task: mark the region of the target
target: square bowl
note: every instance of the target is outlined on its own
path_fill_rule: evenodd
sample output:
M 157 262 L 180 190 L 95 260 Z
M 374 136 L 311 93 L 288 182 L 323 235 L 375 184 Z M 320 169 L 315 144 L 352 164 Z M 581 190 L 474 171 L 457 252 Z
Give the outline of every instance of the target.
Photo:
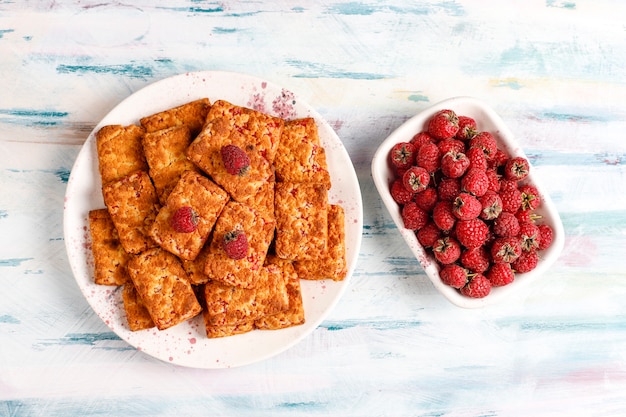
M 490 294 L 482 298 L 471 298 L 461 294 L 460 291 L 443 283 L 439 275 L 439 266 L 432 255 L 418 241 L 414 231 L 405 228 L 401 215 L 401 208 L 392 197 L 390 189 L 395 176 L 389 160 L 389 153 L 396 143 L 410 141 L 415 134 L 425 130 L 429 119 L 437 112 L 444 109 L 451 109 L 457 114 L 471 117 L 476 120 L 478 130 L 492 133 L 501 149 L 511 157 L 518 156 L 528 159 L 512 133 L 494 110 L 480 100 L 470 97 L 454 97 L 435 104 L 409 119 L 388 136 L 380 145 L 374 155 L 371 166 L 373 180 L 382 200 L 404 240 L 437 290 L 455 305 L 464 308 L 478 308 L 495 303 L 513 294 L 523 286 L 529 285 L 549 269 L 559 256 L 564 246 L 564 232 L 561 219 L 550 197 L 543 187 L 532 166 L 525 182 L 533 184 L 539 192 L 542 203 L 534 212 L 541 216 L 541 223 L 552 227 L 554 236 L 551 246 L 541 252 L 537 267 L 530 272 L 516 273 L 514 281 L 507 285 L 498 287 L 492 287 Z

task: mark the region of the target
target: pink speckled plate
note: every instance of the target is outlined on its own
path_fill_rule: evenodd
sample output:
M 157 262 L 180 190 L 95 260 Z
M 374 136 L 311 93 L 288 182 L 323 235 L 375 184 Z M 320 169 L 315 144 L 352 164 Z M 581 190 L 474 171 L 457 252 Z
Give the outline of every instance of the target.
M 400 208 L 390 195 L 390 184 L 394 177 L 389 161 L 389 153 L 396 143 L 408 141 L 418 132 L 425 130 L 428 121 L 438 110 L 451 109 L 458 114 L 472 117 L 476 120 L 479 130 L 491 132 L 497 139 L 499 147 L 512 156 L 527 157 L 513 135 L 499 115 L 490 107 L 481 101 L 471 97 L 455 97 L 437 103 L 415 115 L 399 127 L 380 144 L 373 158 L 371 168 L 374 182 L 383 202 L 388 210 L 401 235 L 435 287 L 439 291 L 452 303 L 462 308 L 478 308 L 497 302 L 516 293 L 523 286 L 528 285 L 537 279 L 549 269 L 559 256 L 564 246 L 564 230 L 559 214 L 549 195 L 533 167 L 526 181 L 536 186 L 542 198 L 542 205 L 535 211 L 542 216 L 541 223 L 549 224 L 554 229 L 554 240 L 551 246 L 542 252 L 538 266 L 530 272 L 516 274 L 514 282 L 502 287 L 494 287 L 487 297 L 477 299 L 464 296 L 457 290 L 443 283 L 439 276 L 439 268 L 431 253 L 425 250 L 419 243 L 414 232 L 404 227 Z
M 66 192 L 64 212 L 64 229 L 67 252 L 76 281 L 88 302 L 110 329 L 135 348 L 164 361 L 184 366 L 200 368 L 224 368 L 245 365 L 271 357 L 291 347 L 315 330 L 339 300 L 346 288 L 356 265 L 361 242 L 363 217 L 362 200 L 358 180 L 349 156 L 338 136 L 316 111 L 289 91 L 252 76 L 226 72 L 195 72 L 174 76 L 147 86 L 124 100 L 109 113 L 92 131 L 79 154 L 71 173 Z M 164 331 L 150 330 L 131 332 L 127 326 L 120 288 L 95 285 L 93 281 L 93 260 L 90 249 L 90 237 L 88 231 L 88 211 L 105 207 L 103 203 L 94 134 L 103 126 L 110 124 L 137 124 L 140 118 L 206 96 L 212 101 L 220 99 L 288 119 L 311 116 L 317 120 L 321 142 L 325 147 L 332 183 L 329 201 L 344 206 L 346 217 L 346 253 L 349 275 L 343 282 L 321 281 L 302 281 L 302 289 L 306 320 L 304 325 L 276 331 L 264 331 L 256 330 L 246 334 L 217 339 L 207 339 L 201 316 Z

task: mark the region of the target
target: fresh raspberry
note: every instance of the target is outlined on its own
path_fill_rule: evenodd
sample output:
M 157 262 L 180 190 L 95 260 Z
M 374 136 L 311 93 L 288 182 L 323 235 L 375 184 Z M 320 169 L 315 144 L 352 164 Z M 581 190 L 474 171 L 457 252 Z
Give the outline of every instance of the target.
M 478 217 L 481 212 L 482 208 L 480 201 L 474 196 L 468 193 L 462 192 L 453 200 L 453 212 L 456 217 L 460 220 L 469 220 Z
M 480 197 L 485 194 L 487 190 L 489 185 L 487 176 L 485 171 L 477 168 L 473 168 L 468 170 L 461 180 L 461 188 L 466 191 L 478 197 Z
M 543 224 L 538 225 L 540 234 L 539 245 L 537 249 L 540 250 L 544 250 L 551 246 L 554 236 L 554 232 L 551 226 Z
M 456 137 L 461 140 L 468 140 L 475 136 L 478 133 L 476 121 L 472 118 L 467 116 L 459 115 L 458 117 L 459 123 L 458 121 L 459 128 L 457 132 Z
M 541 218 L 542 218 L 542 216 L 537 214 L 530 210 L 524 210 L 520 208 L 515 214 L 516 217 L 520 223 L 521 224 L 526 222 L 530 222 L 533 223 L 537 220 Z
M 523 251 L 519 257 L 514 261 L 512 262 L 511 267 L 518 273 L 522 273 L 529 272 L 536 268 L 538 264 L 539 258 L 537 252 L 533 250 L 529 251 Z
M 538 190 L 534 185 L 527 184 L 520 187 L 519 189 L 522 194 L 522 201 L 521 206 L 522 210 L 533 210 L 537 208 L 541 205 L 541 198 L 539 194 Z
M 514 261 L 519 257 L 522 252 L 520 241 L 520 239 L 516 237 L 509 237 L 505 238 L 497 238 L 493 243 L 490 251 L 492 259 L 495 263 L 503 262 L 510 263 Z
M 427 130 L 430 135 L 437 139 L 447 139 L 455 136 L 459 128 L 458 121 L 459 123 L 458 117 L 454 111 L 446 109 L 439 111 L 432 116 L 428 123 Z
M 531 222 L 525 222 L 520 224 L 520 229 L 518 235 L 521 239 L 522 251 L 534 251 L 539 247 L 541 236 L 540 230 L 538 226 Z
M 497 218 L 502 212 L 502 201 L 498 194 L 494 191 L 488 190 L 479 200 L 481 204 L 481 212 L 479 217 L 484 220 L 493 220 Z
M 465 286 L 468 281 L 468 275 L 466 270 L 460 266 L 456 264 L 452 264 L 444 266 L 440 271 L 439 275 L 443 283 L 452 287 L 459 289 Z
M 507 285 L 514 281 L 514 272 L 509 263 L 494 263 L 485 274 L 493 286 L 496 287 Z
M 466 171 L 470 165 L 470 161 L 464 153 L 453 150 L 445 152 L 441 160 L 441 170 L 443 174 L 447 177 L 452 178 L 460 178 Z
M 504 179 L 505 178 L 501 178 L 500 185 L 500 191 L 507 191 L 515 189 L 518 189 L 518 185 L 517 181 Z
M 433 209 L 438 200 L 438 195 L 436 189 L 432 187 L 428 187 L 423 191 L 415 194 L 414 200 L 419 207 L 426 211 L 430 213 Z
M 500 190 L 499 195 L 502 201 L 502 209 L 504 212 L 515 213 L 521 207 L 522 201 L 522 193 L 516 188 L 508 188 Z M 502 184 L 506 184 L 506 181 L 503 181 Z
M 451 139 L 445 139 L 438 142 L 437 144 L 440 150 L 441 155 L 444 155 L 449 152 L 453 151 L 461 153 L 465 152 L 465 143 L 457 139 L 449 138 Z
M 430 181 L 430 176 L 429 172 L 425 169 L 421 167 L 417 166 L 412 166 L 403 174 L 402 179 L 404 185 L 406 189 L 414 193 L 418 193 L 425 190 L 427 188 Z
M 489 280 L 482 274 L 476 274 L 465 286 L 460 289 L 461 293 L 467 297 L 476 298 L 483 298 L 490 294 L 491 288 L 491 284 Z
M 395 202 L 401 205 L 405 204 L 413 200 L 414 194 L 410 191 L 406 189 L 401 178 L 397 178 L 392 184 L 390 191 L 391 195 Z
M 460 262 L 463 267 L 475 273 L 483 273 L 489 268 L 490 264 L 490 259 L 489 254 L 484 246 L 479 246 L 479 247 L 470 249 L 466 249 L 462 251 L 460 258 Z
M 439 201 L 435 206 L 433 210 L 432 218 L 434 223 L 439 227 L 439 229 L 446 232 L 451 230 L 454 226 L 456 222 L 456 217 L 453 213 L 452 208 L 452 201 Z
M 416 165 L 425 168 L 429 173 L 433 173 L 437 171 L 440 167 L 441 159 L 441 154 L 438 146 L 434 143 L 430 142 L 422 145 L 419 149 L 417 153 L 416 160 Z
M 413 200 L 402 207 L 401 214 L 405 228 L 412 230 L 416 230 L 420 229 L 425 226 L 429 219 L 429 214 L 418 206 Z
M 428 248 L 432 248 L 437 240 L 441 239 L 441 230 L 431 221 L 417 231 L 416 234 L 418 241 L 423 247 Z
M 248 252 L 248 241 L 246 235 L 243 231 L 239 230 L 235 230 L 225 234 L 222 241 L 222 247 L 226 253 L 229 258 L 236 260 L 242 259 L 246 257 Z
M 227 172 L 232 175 L 244 175 L 249 170 L 250 164 L 250 159 L 244 150 L 235 145 L 229 144 L 221 148 L 221 157 Z
M 505 166 L 505 165 L 509 158 L 508 156 L 502 149 L 498 148 L 493 158 L 489 159 L 488 162 L 489 168 L 496 169 Z
M 484 153 L 481 148 L 474 147 L 466 150 L 465 154 L 470 161 L 469 168 L 479 168 L 483 170 L 486 170 L 488 166 L 486 158 Z
M 515 215 L 509 212 L 502 212 L 493 222 L 492 229 L 493 233 L 498 237 L 513 237 L 518 235 L 520 231 L 520 224 Z
M 451 201 L 461 192 L 461 183 L 459 179 L 455 178 L 451 178 L 444 177 L 440 181 L 437 187 L 437 190 L 440 200 Z
M 191 207 L 187 206 L 183 206 L 176 210 L 170 219 L 170 224 L 172 228 L 177 232 L 182 233 L 190 233 L 194 232 L 197 228 L 199 217 L 197 213 Z
M 527 159 L 522 157 L 517 156 L 510 159 L 506 162 L 504 170 L 504 177 L 507 179 L 520 181 L 524 179 L 528 176 L 530 169 L 529 163 Z
M 456 237 L 463 246 L 467 248 L 476 248 L 482 246 L 487 240 L 489 233 L 489 228 L 485 222 L 477 218 L 467 220 L 459 220 L 456 224 L 455 230 L 456 232 Z
M 410 141 L 415 147 L 416 153 L 422 145 L 426 143 L 434 143 L 436 140 L 428 133 L 424 131 L 423 131 L 414 135 L 412 139 Z
M 413 165 L 415 161 L 416 150 L 415 146 L 411 143 L 407 142 L 400 142 L 393 146 L 390 152 L 390 159 L 392 166 L 398 169 L 406 169 Z
M 472 138 L 469 143 L 470 148 L 473 147 L 477 147 L 483 150 L 485 156 L 488 161 L 493 158 L 496 154 L 498 148 L 496 140 L 494 136 L 490 132 L 484 131 L 479 133 Z
M 501 187 L 500 178 L 500 176 L 495 169 L 489 168 L 485 171 L 489 182 L 488 190 L 490 190 L 496 192 L 496 193 L 500 191 Z
M 445 265 L 454 263 L 458 259 L 460 255 L 461 249 L 459 243 L 454 238 L 450 237 L 445 237 L 436 241 L 433 247 L 433 253 L 436 259 L 440 264 Z

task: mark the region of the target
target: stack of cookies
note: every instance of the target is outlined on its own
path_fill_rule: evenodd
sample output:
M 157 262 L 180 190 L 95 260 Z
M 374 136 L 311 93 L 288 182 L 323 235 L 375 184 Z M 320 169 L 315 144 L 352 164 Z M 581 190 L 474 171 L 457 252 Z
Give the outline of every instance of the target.
M 164 330 L 202 314 L 208 338 L 223 337 L 259 329 L 279 329 L 302 324 L 305 319 L 300 280 L 343 280 L 346 275 L 344 210 L 340 205 L 330 203 L 327 196 L 332 182 L 314 118 L 286 120 L 221 100 L 212 103 L 206 97 L 141 118 L 138 125 L 106 125 L 96 133 L 96 145 L 105 207 L 90 211 L 89 218 L 96 285 L 123 286 L 124 307 L 129 329 L 136 331 L 155 327 Z

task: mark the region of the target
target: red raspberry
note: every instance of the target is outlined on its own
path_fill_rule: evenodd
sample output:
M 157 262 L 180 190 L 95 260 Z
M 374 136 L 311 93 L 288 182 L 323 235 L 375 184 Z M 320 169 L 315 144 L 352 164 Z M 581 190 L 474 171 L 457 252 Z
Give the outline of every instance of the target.
M 400 142 L 393 146 L 390 152 L 390 159 L 392 166 L 398 169 L 406 169 L 413 165 L 415 161 L 416 150 L 415 146 L 411 143 L 407 142 Z
M 531 222 L 525 222 L 520 224 L 519 236 L 521 240 L 522 250 L 525 251 L 532 251 L 536 250 L 539 246 L 541 235 L 540 231 L 538 226 Z
M 416 233 L 418 241 L 423 247 L 428 248 L 432 248 L 437 240 L 441 238 L 441 230 L 432 222 L 428 222 L 425 226 L 419 229 Z
M 535 186 L 528 184 L 520 187 L 519 189 L 522 195 L 522 201 L 521 206 L 522 210 L 533 210 L 537 208 L 541 205 L 541 198 L 537 189 Z
M 483 150 L 485 156 L 488 161 L 496 156 L 497 148 L 497 143 L 495 138 L 490 132 L 484 131 L 479 133 L 472 138 L 469 143 L 470 148 L 473 147 L 477 147 Z
M 410 191 L 406 189 L 403 183 L 402 179 L 398 178 L 392 184 L 390 191 L 391 195 L 395 202 L 401 205 L 405 204 L 413 200 L 414 194 Z
M 441 160 L 441 170 L 443 174 L 447 177 L 452 178 L 460 178 L 466 171 L 470 165 L 470 161 L 464 153 L 452 150 L 444 154 Z
M 437 144 L 440 150 L 441 155 L 444 155 L 449 152 L 453 151 L 463 153 L 465 150 L 465 144 L 461 141 L 457 139 L 449 138 L 451 139 L 445 139 L 438 142 Z
M 439 148 L 435 143 L 430 142 L 422 145 L 419 149 L 417 153 L 416 161 L 416 165 L 424 168 L 430 173 L 434 173 L 439 169 L 441 161 L 441 154 Z
M 404 185 L 406 189 L 414 193 L 420 192 L 426 189 L 429 183 L 430 179 L 430 174 L 424 168 L 417 166 L 412 166 L 403 174 L 402 179 Z
M 541 218 L 541 216 L 534 214 L 531 210 L 527 210 L 519 209 L 515 214 L 515 215 L 521 225 L 523 223 L 529 222 L 533 223 L 536 219 Z
M 494 220 L 501 214 L 502 210 L 502 201 L 498 194 L 493 191 L 489 190 L 479 199 L 481 206 L 481 212 L 479 217 L 484 220 Z
M 533 250 L 531 251 L 523 251 L 519 257 L 513 262 L 512 261 L 511 267 L 518 273 L 522 273 L 529 272 L 536 268 L 538 264 L 539 258 L 537 252 Z
M 470 249 L 466 249 L 462 251 L 460 258 L 461 265 L 474 273 L 483 273 L 489 268 L 490 264 L 490 259 L 489 254 L 484 246 L 479 246 L 479 247 Z
M 414 195 L 414 200 L 419 207 L 428 212 L 432 212 L 433 209 L 438 200 L 438 195 L 436 189 L 432 187 L 428 187 L 423 191 L 418 193 Z
M 452 287 L 459 289 L 466 285 L 468 281 L 468 275 L 466 270 L 460 266 L 456 264 L 445 265 L 440 271 L 439 274 L 441 279 L 443 283 Z
M 476 274 L 465 286 L 460 289 L 461 293 L 466 296 L 473 298 L 483 298 L 490 294 L 491 288 L 491 284 L 489 280 L 482 274 Z
M 428 133 L 424 131 L 417 133 L 410 141 L 415 147 L 415 148 L 417 152 L 421 146 L 426 143 L 434 143 L 436 140 Z
M 467 248 L 476 248 L 482 246 L 486 241 L 489 234 L 489 228 L 485 222 L 477 218 L 469 220 L 459 220 L 456 224 L 455 230 L 456 232 L 456 237 L 463 246 Z
M 420 229 L 425 226 L 429 219 L 428 213 L 420 208 L 413 200 L 402 207 L 401 214 L 405 228 L 412 230 L 416 230 Z
M 462 177 L 461 182 L 461 188 L 466 191 L 478 197 L 480 197 L 486 193 L 489 184 L 487 176 L 485 171 L 481 169 L 476 168 L 472 168 Z
M 454 238 L 450 237 L 445 237 L 436 241 L 433 247 L 433 253 L 436 259 L 440 264 L 445 265 L 454 263 L 458 259 L 460 255 L 461 249 L 459 244 Z
M 461 191 L 461 183 L 459 179 L 455 178 L 451 178 L 443 177 L 440 181 L 437 187 L 438 194 L 440 200 L 450 201 L 454 199 Z
M 520 226 L 518 221 L 514 214 L 507 212 L 502 212 L 494 221 L 492 226 L 492 230 L 494 234 L 498 237 L 513 237 L 518 235 L 520 231 Z
M 471 117 L 459 115 L 458 120 L 459 128 L 457 132 L 456 137 L 461 140 L 469 140 L 478 133 L 476 121 Z
M 499 195 L 502 201 L 502 210 L 505 212 L 516 213 L 521 206 L 522 202 L 522 193 L 516 188 L 508 188 L 506 189 L 500 189 Z M 504 180 L 502 183 L 503 184 L 507 183 Z
M 236 260 L 242 259 L 246 257 L 248 252 L 248 241 L 246 235 L 243 231 L 239 230 L 235 230 L 225 234 L 222 241 L 222 247 L 226 253 L 229 258 Z
M 488 190 L 490 190 L 496 192 L 496 193 L 500 191 L 501 187 L 500 180 L 500 176 L 495 169 L 489 168 L 484 172 L 486 172 L 489 183 Z
M 494 263 L 490 268 L 485 275 L 489 280 L 491 282 L 492 286 L 497 287 L 507 285 L 514 281 L 514 272 L 509 263 Z
M 537 249 L 540 250 L 544 250 L 551 246 L 553 241 L 554 233 L 552 227 L 546 224 L 540 224 L 538 226 L 540 234 L 539 245 Z
M 434 114 L 429 121 L 428 124 L 427 130 L 430 135 L 437 139 L 447 139 L 455 136 L 459 128 L 458 121 L 459 123 L 458 117 L 454 111 L 446 109 L 447 110 L 441 110 Z
M 456 218 L 452 210 L 452 201 L 440 201 L 434 206 L 432 218 L 434 223 L 439 227 L 439 229 L 446 232 L 451 230 L 454 226 L 456 222 Z
M 505 152 L 499 148 L 498 148 L 493 158 L 488 160 L 489 168 L 496 169 L 505 166 L 505 165 L 509 158 Z
M 197 213 L 191 207 L 187 206 L 183 206 L 176 210 L 170 219 L 170 225 L 176 232 L 183 233 L 190 233 L 194 232 L 197 228 L 199 217 Z
M 516 260 L 520 255 L 522 251 L 520 242 L 519 238 L 515 237 L 509 237 L 505 238 L 497 238 L 493 243 L 490 251 L 492 259 L 495 263 L 503 262 L 510 263 Z
M 467 220 L 472 219 L 478 217 L 482 210 L 482 206 L 478 199 L 472 195 L 468 193 L 462 192 L 453 200 L 453 212 L 456 217 L 461 220 Z
M 483 170 L 486 170 L 488 166 L 486 158 L 484 153 L 481 148 L 475 147 L 474 148 L 470 148 L 466 150 L 466 155 L 470 162 L 469 168 L 479 168 Z
M 229 144 L 221 148 L 221 155 L 223 163 L 227 172 L 232 175 L 243 175 L 248 172 L 250 165 L 250 159 L 244 150 L 235 145 Z
M 504 170 L 504 176 L 506 179 L 519 181 L 524 179 L 528 176 L 530 169 L 529 163 L 527 159 L 522 157 L 513 157 L 506 162 Z

